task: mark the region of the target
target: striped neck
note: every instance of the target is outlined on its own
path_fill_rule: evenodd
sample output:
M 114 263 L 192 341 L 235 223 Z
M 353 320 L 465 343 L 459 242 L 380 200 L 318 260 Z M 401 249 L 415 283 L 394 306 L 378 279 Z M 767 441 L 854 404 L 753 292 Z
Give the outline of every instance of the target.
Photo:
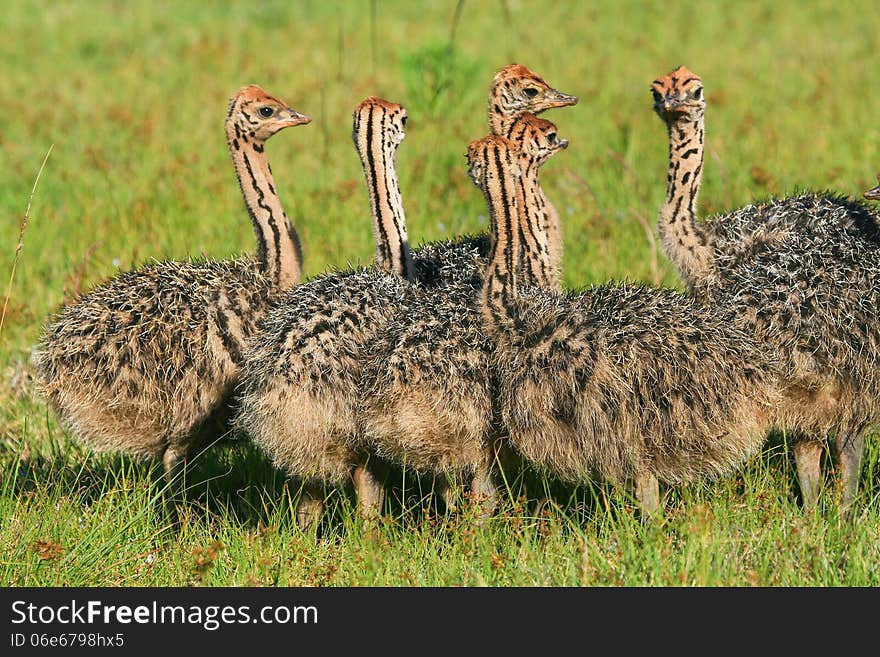
M 558 291 L 562 291 L 563 262 L 564 256 L 561 220 L 556 209 L 537 182 L 536 187 L 538 194 L 537 202 L 540 206 L 544 229 L 547 241 L 547 253 L 549 272 L 549 281 L 548 288 Z
M 520 115 L 518 114 L 509 116 L 504 114 L 490 113 L 490 130 L 492 134 L 503 136 L 509 139 L 512 137 L 514 127 Z
M 519 209 L 519 264 L 520 282 L 525 285 L 535 286 L 558 291 L 561 289 L 560 270 L 556 261 L 552 243 L 554 239 L 559 240 L 559 229 L 554 230 L 555 212 L 544 195 L 539 185 L 538 174 L 540 163 L 522 154 L 519 159 L 521 174 L 517 182 L 517 201 Z M 548 214 L 549 209 L 554 215 Z
M 688 284 L 692 286 L 706 279 L 712 268 L 713 253 L 704 228 L 698 223 L 696 207 L 702 176 L 704 149 L 704 115 L 702 110 L 692 115 L 682 116 L 676 120 L 667 122 L 669 141 L 669 162 L 666 197 L 660 212 L 658 231 L 666 252 L 677 267 Z
M 521 283 L 561 292 L 561 271 L 562 249 L 559 219 L 558 215 L 541 188 L 539 178 L 540 167 L 551 157 L 568 146 L 568 141 L 559 139 L 556 124 L 527 113 L 517 119 L 511 126 L 508 139 L 512 146 L 519 150 L 519 163 L 521 174 L 518 184 L 520 194 L 518 199 L 520 215 L 520 260 Z
M 396 155 L 398 146 L 403 137 L 402 121 L 406 116 L 402 106 L 379 99 L 368 99 L 357 108 L 354 115 L 354 139 L 361 161 L 369 194 L 376 248 L 375 253 L 376 264 L 380 269 L 411 281 L 415 279 L 415 270 L 408 239 L 405 216 L 396 168 Z
M 254 226 L 258 247 L 258 259 L 261 270 L 280 290 L 299 283 L 302 275 L 302 253 L 298 237 L 282 206 L 276 190 L 270 166 L 265 154 L 265 141 L 258 139 L 242 130 L 235 121 L 227 121 L 227 141 L 246 206 Z
M 472 165 L 477 162 L 477 182 L 487 202 L 492 224 L 492 237 L 490 251 L 483 285 L 481 302 L 484 318 L 490 330 L 505 332 L 515 329 L 513 308 L 518 291 L 517 270 L 520 248 L 517 179 L 521 173 L 506 139 L 499 137 L 488 137 L 473 144 L 469 152 Z
M 506 106 L 506 100 L 502 89 L 496 81 L 488 100 L 488 122 L 490 134 L 509 137 L 510 133 L 511 127 L 516 118 Z

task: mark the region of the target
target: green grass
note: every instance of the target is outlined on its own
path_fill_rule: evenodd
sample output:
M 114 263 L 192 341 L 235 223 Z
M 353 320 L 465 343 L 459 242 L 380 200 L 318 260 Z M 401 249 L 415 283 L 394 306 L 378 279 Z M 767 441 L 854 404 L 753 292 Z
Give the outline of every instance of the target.
M 625 492 L 602 485 L 574 490 L 529 474 L 529 497 L 515 480 L 498 515 L 482 527 L 469 515 L 439 517 L 423 482 L 392 473 L 388 514 L 378 527 L 363 527 L 348 496 L 336 495 L 319 539 L 298 532 L 292 514 L 293 485 L 247 445 L 209 451 L 194 464 L 187 510 L 176 522 L 164 508 L 161 477 L 150 465 L 81 451 L 35 393 L 29 375 L 28 355 L 47 316 L 71 295 L 148 259 L 206 254 L 220 258 L 254 250 L 254 240 L 226 151 L 222 122 L 228 97 L 244 83 L 258 83 L 315 119 L 311 125 L 282 133 L 268 147 L 280 195 L 303 240 L 307 275 L 373 258 L 368 201 L 350 136 L 352 108 L 372 93 L 406 104 L 411 119 L 398 162 L 411 237 L 416 242 L 486 229 L 483 199 L 464 174 L 465 144 L 486 133 L 486 95 L 493 73 L 511 60 L 527 64 L 559 89 L 581 96 L 579 106 L 546 113 L 572 145 L 545 167 L 541 181 L 565 219 L 565 283 L 571 287 L 619 277 L 678 286 L 671 264 L 649 246 L 665 187 L 666 131 L 651 111 L 650 81 L 681 63 L 703 76 L 709 101 L 706 172 L 701 204 L 703 213 L 732 209 L 758 198 L 809 187 L 857 195 L 872 184 L 880 163 L 880 100 L 871 66 L 880 47 L 880 18 L 871 2 L 636 3 L 466 2 L 450 49 L 455 2 L 378 2 L 373 23 L 369 3 L 296 3 L 12 2 L 3 5 L 0 48 L 0 138 L 5 184 L 0 187 L 0 294 L 4 294 L 34 179 L 48 149 L 54 147 L 33 198 L 0 340 L 0 583 L 14 585 L 681 585 L 878 585 L 880 514 L 877 438 L 870 439 L 855 524 L 838 518 L 832 478 L 815 515 L 799 508 L 791 454 L 779 440 L 724 482 L 666 491 L 666 515 L 656 526 L 642 526 Z M 547 487 L 551 502 L 539 508 L 535 491 Z

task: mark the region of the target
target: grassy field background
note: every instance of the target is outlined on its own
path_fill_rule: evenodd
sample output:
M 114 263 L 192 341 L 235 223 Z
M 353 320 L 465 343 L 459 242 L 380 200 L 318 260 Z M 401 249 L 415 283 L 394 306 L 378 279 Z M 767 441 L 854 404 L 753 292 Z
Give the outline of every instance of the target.
M 149 464 L 84 451 L 67 435 L 33 389 L 28 357 L 45 320 L 60 304 L 108 277 L 152 258 L 225 257 L 254 251 L 254 241 L 226 149 L 223 121 L 227 100 L 242 84 L 258 83 L 314 118 L 312 125 L 283 132 L 267 146 L 280 196 L 302 239 L 307 275 L 373 258 L 368 201 L 350 134 L 352 108 L 373 93 L 405 104 L 411 117 L 397 163 L 413 242 L 486 229 L 483 199 L 464 174 L 465 144 L 486 133 L 486 97 L 493 73 L 512 60 L 528 65 L 562 91 L 579 95 L 579 106 L 546 113 L 572 145 L 544 168 L 541 181 L 565 220 L 565 284 L 571 288 L 615 277 L 679 286 L 671 264 L 651 245 L 665 188 L 666 130 L 651 111 L 650 81 L 682 63 L 703 77 L 708 100 L 706 172 L 700 207 L 706 214 L 802 188 L 825 188 L 855 196 L 873 184 L 880 162 L 880 95 L 875 88 L 880 19 L 873 2 L 775 0 L 734 3 L 403 2 L 42 2 L 8 0 L 1 15 L 0 146 L 5 180 L 0 191 L 0 292 L 7 300 L 0 338 L 0 584 L 7 585 L 838 585 L 880 585 L 880 450 L 875 436 L 869 443 L 854 523 L 839 518 L 832 478 L 815 514 L 800 509 L 793 467 L 784 437 L 776 437 L 734 477 L 715 483 L 665 491 L 666 513 L 661 522 L 643 527 L 625 493 L 604 485 L 574 489 L 532 477 L 528 497 L 515 479 L 498 515 L 481 528 L 470 515 L 438 516 L 423 485 L 409 476 L 390 475 L 393 494 L 384 522 L 367 528 L 356 519 L 350 500 L 338 494 L 319 538 L 298 532 L 291 510 L 295 487 L 249 446 L 213 450 L 195 463 L 188 506 L 175 524 L 161 502 L 161 476 Z M 16 259 L 17 246 L 36 173 L 51 146 Z M 550 503 L 537 505 L 535 490 L 546 489 Z

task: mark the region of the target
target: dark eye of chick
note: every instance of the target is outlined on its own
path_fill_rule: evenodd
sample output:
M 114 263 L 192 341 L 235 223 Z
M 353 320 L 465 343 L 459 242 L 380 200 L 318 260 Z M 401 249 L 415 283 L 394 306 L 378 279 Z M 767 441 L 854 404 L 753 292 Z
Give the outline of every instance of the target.
M 269 106 L 262 106 L 259 110 L 260 115 L 265 118 L 269 118 L 269 117 L 273 116 L 274 112 L 273 108 Z
M 407 123 L 408 117 L 409 116 L 406 115 L 402 116 L 401 121 L 402 126 L 405 127 Z
M 701 87 L 697 87 L 692 93 L 693 99 L 698 100 L 702 99 L 703 88 Z
M 538 95 L 539 91 L 537 88 L 532 87 L 528 87 L 523 90 L 523 92 L 526 97 L 531 99 L 534 98 Z
M 657 103 L 661 102 L 662 100 L 662 96 L 660 92 L 655 89 L 652 89 L 653 100 Z
M 547 136 L 548 141 L 552 144 L 556 143 L 557 139 L 557 134 L 554 132 L 550 132 Z

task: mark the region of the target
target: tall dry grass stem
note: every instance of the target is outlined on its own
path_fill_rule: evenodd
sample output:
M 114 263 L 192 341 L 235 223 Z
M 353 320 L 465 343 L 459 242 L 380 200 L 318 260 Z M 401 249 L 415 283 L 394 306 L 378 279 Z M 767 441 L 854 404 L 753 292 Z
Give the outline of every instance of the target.
M 39 169 L 35 177 L 34 183 L 29 197 L 25 213 L 20 225 L 18 239 L 13 258 L 9 280 L 1 314 L 0 315 L 0 336 L 2 336 L 3 327 L 16 271 L 17 265 L 23 245 L 23 238 L 29 222 L 32 201 L 40 178 L 50 155 L 54 147 L 54 142 L 49 148 L 43 159 Z

